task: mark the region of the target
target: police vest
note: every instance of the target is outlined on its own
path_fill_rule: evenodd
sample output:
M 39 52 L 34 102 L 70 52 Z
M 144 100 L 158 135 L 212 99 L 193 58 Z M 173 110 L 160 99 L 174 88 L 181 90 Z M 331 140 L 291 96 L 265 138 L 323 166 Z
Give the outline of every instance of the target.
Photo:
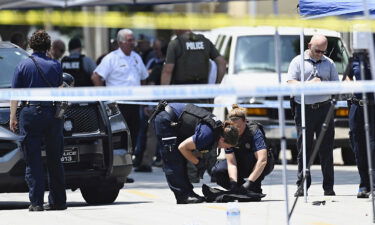
M 61 61 L 62 68 L 64 73 L 65 72 L 71 74 L 75 79 L 74 83 L 76 87 L 81 86 L 93 86 L 93 84 L 91 80 L 91 74 L 87 74 L 84 70 L 83 65 L 83 61 L 84 55 L 80 55 L 79 58 L 73 58 L 65 56 Z
M 173 75 L 171 83 L 174 84 L 202 84 L 208 82 L 209 68 L 209 58 L 210 46 L 209 40 L 202 35 L 198 35 L 191 33 L 176 37 L 176 40 L 178 42 L 181 53 L 177 58 L 174 66 Z
M 274 166 L 274 159 L 272 151 L 268 143 L 265 133 L 263 129 L 263 125 L 257 122 L 253 121 L 247 121 L 246 128 L 244 132 L 241 136 L 234 152 L 236 158 L 239 174 L 241 177 L 245 177 L 249 176 L 249 172 L 253 170 L 257 160 L 254 155 L 254 150 L 252 146 L 253 137 L 256 131 L 259 130 L 262 132 L 267 148 L 267 164 L 264 170 L 265 174 L 269 174 L 273 170 Z
M 208 125 L 213 129 L 214 135 L 215 140 L 218 139 L 222 131 L 222 124 L 220 120 L 215 120 L 216 116 L 204 109 L 199 107 L 192 104 L 187 104 L 184 109 L 178 120 L 178 136 L 180 140 L 184 140 L 192 136 L 195 132 L 196 126 L 200 123 L 204 123 Z

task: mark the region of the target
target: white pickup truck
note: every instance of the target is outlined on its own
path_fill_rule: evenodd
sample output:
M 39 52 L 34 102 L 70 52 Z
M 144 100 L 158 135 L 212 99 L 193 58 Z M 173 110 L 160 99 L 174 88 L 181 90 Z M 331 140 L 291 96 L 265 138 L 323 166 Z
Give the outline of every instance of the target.
M 275 27 L 228 27 L 211 30 L 214 37 L 215 46 L 228 62 L 227 73 L 224 77 L 221 84 L 233 83 L 236 80 L 241 80 L 241 77 L 251 77 L 252 84 L 278 84 L 278 78 L 275 65 L 275 45 L 274 41 Z M 278 118 L 277 97 L 254 97 L 250 96 L 243 98 L 217 96 L 214 100 L 214 104 L 224 104 L 229 105 L 233 103 L 248 104 L 252 104 L 256 108 L 248 108 L 247 113 L 248 119 L 258 121 L 264 125 L 267 136 L 277 153 L 279 149 L 280 141 Z M 317 34 L 322 34 L 326 36 L 328 40 L 328 44 L 327 55 L 335 62 L 337 70 L 341 77 L 348 63 L 349 56 L 347 49 L 342 41 L 339 33 L 334 31 L 318 29 L 304 29 L 305 49 L 312 35 Z M 348 112 L 345 101 L 339 101 L 336 108 L 335 115 L 335 147 L 342 149 L 342 156 L 345 164 L 350 164 L 354 163 L 354 156 L 351 150 L 349 141 Z M 282 82 L 286 82 L 286 75 L 290 62 L 296 55 L 300 54 L 300 38 L 301 28 L 285 27 L 280 27 L 278 31 L 280 35 L 281 47 L 281 62 Z M 284 101 L 286 120 L 286 127 L 287 147 L 292 150 L 293 160 L 296 160 L 296 128 L 291 114 L 289 102 L 289 96 L 285 96 Z M 230 107 L 215 107 L 213 113 L 221 119 L 225 118 Z

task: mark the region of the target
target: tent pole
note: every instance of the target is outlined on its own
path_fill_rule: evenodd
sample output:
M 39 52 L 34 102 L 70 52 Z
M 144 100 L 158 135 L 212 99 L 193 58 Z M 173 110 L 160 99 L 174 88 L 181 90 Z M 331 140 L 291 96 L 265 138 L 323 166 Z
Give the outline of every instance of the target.
M 367 106 L 365 103 L 364 108 L 365 130 L 366 136 L 366 140 L 367 152 L 368 160 L 369 176 L 370 184 L 371 198 L 373 213 L 373 223 L 375 223 L 375 206 L 374 197 L 375 199 L 373 183 L 374 182 L 373 177 L 373 160 L 374 153 L 372 148 L 371 150 L 369 135 L 369 116 L 375 116 L 373 115 L 368 115 Z M 371 32 L 368 32 L 369 42 L 368 44 L 369 48 L 368 47 L 371 74 L 372 76 L 372 80 L 375 80 L 375 56 L 374 41 L 373 36 Z M 371 19 L 370 16 L 370 10 L 368 7 L 367 0 L 363 0 L 364 12 L 365 17 L 367 20 Z M 364 77 L 364 72 L 363 63 L 361 63 L 361 75 L 363 79 Z M 364 93 L 363 97 L 366 101 L 367 98 L 365 93 Z
M 303 167 L 303 177 L 306 177 L 306 128 L 305 118 L 306 120 L 305 113 L 305 95 L 301 93 L 301 119 L 302 137 L 302 141 Z M 300 81 L 303 85 L 304 81 L 304 28 L 301 29 L 300 38 L 300 53 L 301 57 L 300 66 L 301 70 Z M 305 203 L 307 203 L 307 185 L 306 178 L 304 183 L 303 181 L 304 199 Z
M 278 99 L 279 107 L 278 105 L 279 126 L 279 130 L 281 139 L 280 140 L 280 148 L 282 153 L 283 177 L 282 175 L 283 180 L 285 199 L 286 224 L 289 225 L 289 201 L 288 197 L 287 176 L 287 171 L 286 148 L 285 125 L 285 116 L 283 104 L 283 97 L 285 96 L 279 95 L 278 94 Z M 282 80 L 281 75 L 281 74 L 280 49 L 281 51 L 280 44 L 281 46 L 279 33 L 277 27 L 275 27 L 274 44 L 275 42 L 275 56 L 276 62 L 275 62 L 277 74 L 278 74 L 278 80 L 281 85 Z M 279 14 L 278 5 L 278 0 L 274 0 L 273 3 L 274 13 L 276 16 Z
M 369 137 L 368 133 L 369 126 L 365 127 L 366 134 L 367 156 L 369 172 L 370 182 L 371 197 L 372 209 L 372 222 L 375 223 L 375 206 L 374 197 L 375 199 L 374 190 L 373 167 L 372 163 L 374 154 L 373 149 L 370 148 Z M 371 32 L 367 32 L 368 38 L 368 44 L 369 48 L 368 49 L 370 61 L 370 67 L 372 80 L 375 80 L 375 57 L 374 42 L 374 38 Z M 370 10 L 368 7 L 367 0 L 363 0 L 363 11 L 367 20 L 371 19 L 370 16 Z M 368 116 L 375 116 L 373 115 L 368 115 L 367 109 L 367 105 L 365 103 L 364 113 L 365 121 L 365 125 L 367 119 L 367 125 L 369 120 Z M 364 77 L 364 76 L 363 72 L 361 67 L 361 76 Z M 366 95 L 362 95 L 365 97 L 366 99 Z

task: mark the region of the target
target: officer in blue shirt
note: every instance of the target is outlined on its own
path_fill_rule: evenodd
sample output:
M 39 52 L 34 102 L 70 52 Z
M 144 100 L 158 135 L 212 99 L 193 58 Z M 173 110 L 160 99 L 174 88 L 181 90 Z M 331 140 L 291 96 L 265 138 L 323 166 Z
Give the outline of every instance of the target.
M 200 203 L 204 201 L 204 198 L 200 196 L 193 191 L 193 187 L 188 178 L 186 160 L 188 160 L 198 167 L 198 171 L 204 171 L 205 167 L 204 162 L 200 157 L 193 154 L 193 150 L 197 150 L 201 152 L 207 152 L 213 149 L 220 148 L 229 148 L 235 146 L 238 140 L 238 129 L 232 123 L 228 121 L 223 124 L 215 118 L 213 114 L 204 109 L 191 104 L 177 103 L 171 103 L 163 106 L 163 110 L 156 115 L 155 120 L 155 129 L 158 140 L 163 148 L 161 153 L 164 165 L 163 169 L 165 173 L 168 184 L 174 194 L 178 204 Z M 202 178 L 203 173 L 199 174 Z
M 356 92 L 353 97 L 349 102 L 350 107 L 349 116 L 350 138 L 351 143 L 355 156 L 359 174 L 360 176 L 360 180 L 359 189 L 357 194 L 357 198 L 368 198 L 370 194 L 370 184 L 368 162 L 366 146 L 366 141 L 364 115 L 364 100 L 362 100 L 362 94 Z M 372 80 L 368 56 L 366 52 L 359 52 L 354 54 L 354 57 L 352 63 L 348 65 L 351 66 L 349 74 L 349 78 L 353 79 L 353 75 L 356 80 Z M 375 149 L 375 128 L 374 113 L 375 115 L 374 96 L 372 92 L 367 94 L 367 102 L 369 119 L 370 143 L 371 152 L 373 153 Z M 361 75 L 361 64 L 363 64 L 364 70 L 363 79 Z M 374 156 L 372 159 L 374 165 Z
M 22 144 L 22 149 L 26 163 L 26 167 L 25 178 L 29 188 L 29 196 L 31 204 L 28 211 L 58 210 L 62 210 L 66 209 L 66 199 L 64 169 L 61 160 L 63 152 L 63 120 L 55 118 L 56 108 L 53 102 L 49 101 L 24 101 L 19 116 L 19 131 L 24 137 Z M 15 71 L 12 84 L 12 88 L 27 88 L 58 87 L 63 84 L 61 64 L 57 61 L 49 58 L 45 55 L 51 44 L 50 36 L 43 30 L 39 30 L 34 33 L 29 41 L 30 48 L 34 51 L 31 57 L 20 62 Z M 41 152 L 42 145 L 45 145 L 47 164 L 49 187 L 49 191 L 48 204 L 44 205 L 45 178 Z M 16 116 L 18 101 L 11 100 L 10 129 L 15 133 L 18 126 L 18 120 Z
M 246 121 L 246 109 L 238 107 L 238 105 L 234 104 L 233 109 L 229 112 L 228 117 L 235 125 L 238 128 L 240 136 L 239 141 L 237 146 L 225 150 L 226 155 L 226 160 L 218 161 L 212 170 L 212 174 L 216 179 L 218 184 L 223 187 L 236 193 L 245 193 L 248 191 L 262 194 L 261 183 L 265 176 L 271 172 L 273 168 L 273 163 L 268 158 L 268 150 L 265 141 L 265 137 L 259 127 L 251 127 L 257 124 L 251 124 Z

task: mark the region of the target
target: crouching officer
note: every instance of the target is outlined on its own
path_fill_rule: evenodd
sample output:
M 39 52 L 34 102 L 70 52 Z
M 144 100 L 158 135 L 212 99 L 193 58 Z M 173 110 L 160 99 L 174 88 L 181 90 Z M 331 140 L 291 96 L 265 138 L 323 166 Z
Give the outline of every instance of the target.
M 205 168 L 203 160 L 193 154 L 194 149 L 201 151 L 216 149 L 216 147 L 223 148 L 229 148 L 235 146 L 238 140 L 238 129 L 232 123 L 228 121 L 223 124 L 220 121 L 216 120 L 214 115 L 204 109 L 191 104 L 175 103 L 166 104 L 166 102 L 161 102 L 157 108 L 155 120 L 155 129 L 158 140 L 163 147 L 161 152 L 164 165 L 163 169 L 165 173 L 168 184 L 174 194 L 178 204 L 200 203 L 204 201 L 204 198 L 200 196 L 193 191 L 193 187 L 188 178 L 186 160 L 188 160 L 198 167 L 198 171 L 203 171 L 200 175 L 202 178 Z
M 236 193 L 249 193 L 254 192 L 259 194 L 264 198 L 261 187 L 261 183 L 265 176 L 269 174 L 273 170 L 274 162 L 272 153 L 268 151 L 265 140 L 265 137 L 260 127 L 254 123 L 250 123 L 246 121 L 246 109 L 238 107 L 238 105 L 234 104 L 233 109 L 229 112 L 228 117 L 235 125 L 239 131 L 240 138 L 237 146 L 225 150 L 226 160 L 218 161 L 212 170 L 212 175 L 217 179 L 217 184 Z
M 56 108 L 53 102 L 49 101 L 29 101 L 24 103 L 19 115 L 19 131 L 24 137 L 22 144 L 22 149 L 26 163 L 26 167 L 25 178 L 29 188 L 29 196 L 31 204 L 28 211 L 58 210 L 62 210 L 66 209 L 66 195 L 65 188 L 64 169 L 61 160 L 63 152 L 63 120 L 55 118 Z M 20 62 L 15 71 L 12 88 L 29 88 L 52 87 L 59 87 L 63 84 L 61 64 L 57 61 L 49 58 L 45 55 L 51 44 L 50 37 L 44 30 L 39 30 L 32 35 L 29 41 L 29 45 L 34 52 L 31 57 Z M 47 160 L 46 166 L 48 171 L 49 191 L 48 204 L 44 205 L 45 178 L 42 157 L 42 145 L 45 145 L 46 156 Z M 18 101 L 11 100 L 10 129 L 14 132 L 17 130 L 18 122 L 16 115 Z
M 370 150 L 373 153 L 375 149 L 375 123 L 374 118 L 375 112 L 374 97 L 373 93 L 366 93 L 367 101 L 363 100 L 363 96 L 359 93 L 355 93 L 353 97 L 349 101 L 350 110 L 349 115 L 350 141 L 354 152 L 360 178 L 359 191 L 358 189 L 357 198 L 368 198 L 371 192 L 369 174 L 368 159 L 366 143 L 366 139 L 364 115 L 364 104 L 367 104 L 369 120 Z M 353 61 L 349 65 L 350 69 L 349 78 L 353 79 L 354 76 L 356 80 L 371 80 L 371 75 L 369 59 L 366 51 L 354 53 Z M 361 69 L 362 65 L 364 74 L 361 77 Z M 372 157 L 372 162 L 374 165 L 374 157 Z

